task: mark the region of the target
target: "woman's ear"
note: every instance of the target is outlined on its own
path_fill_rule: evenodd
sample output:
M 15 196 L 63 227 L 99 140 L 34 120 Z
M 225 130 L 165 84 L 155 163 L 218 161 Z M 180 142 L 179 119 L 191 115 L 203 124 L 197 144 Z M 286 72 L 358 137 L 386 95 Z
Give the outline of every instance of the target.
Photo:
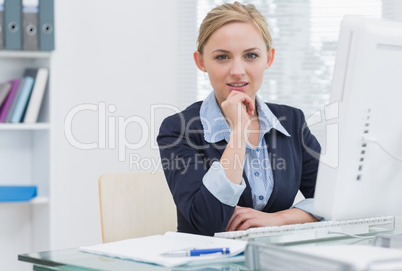
M 272 65 L 274 58 L 275 54 L 275 50 L 272 46 L 271 49 L 270 47 L 267 55 L 267 60 L 266 69 L 267 69 Z
M 195 51 L 193 55 L 195 63 L 199 70 L 200 70 L 204 72 L 208 72 L 207 71 L 204 65 L 204 62 L 202 54 L 198 51 Z

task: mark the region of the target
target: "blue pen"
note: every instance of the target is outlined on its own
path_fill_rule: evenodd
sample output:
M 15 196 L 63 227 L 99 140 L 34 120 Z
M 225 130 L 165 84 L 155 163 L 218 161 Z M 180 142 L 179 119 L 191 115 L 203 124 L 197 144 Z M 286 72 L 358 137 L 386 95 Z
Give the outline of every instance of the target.
M 229 254 L 230 252 L 229 248 L 211 248 L 207 249 L 192 249 L 173 251 L 162 254 L 164 256 L 187 257 L 185 256 L 199 256 L 207 254 L 212 254 L 216 253 L 225 254 Z

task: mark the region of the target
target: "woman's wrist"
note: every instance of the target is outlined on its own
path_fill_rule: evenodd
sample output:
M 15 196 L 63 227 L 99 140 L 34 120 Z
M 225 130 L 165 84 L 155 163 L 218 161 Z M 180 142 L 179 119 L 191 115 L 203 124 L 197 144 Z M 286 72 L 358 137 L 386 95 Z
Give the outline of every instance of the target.
M 300 209 L 294 208 L 273 213 L 276 215 L 275 220 L 279 223 L 278 225 L 298 224 L 302 223 L 315 222 L 319 220 L 314 217 L 314 216 Z

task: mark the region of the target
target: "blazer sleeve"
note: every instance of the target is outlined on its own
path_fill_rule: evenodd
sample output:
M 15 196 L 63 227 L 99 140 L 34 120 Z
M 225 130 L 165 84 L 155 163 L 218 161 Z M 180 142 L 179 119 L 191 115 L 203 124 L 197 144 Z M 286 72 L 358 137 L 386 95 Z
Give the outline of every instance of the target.
M 305 198 L 313 198 L 314 196 L 317 175 L 318 169 L 319 160 L 321 149 L 321 147 L 315 136 L 312 134 L 306 123 L 304 115 L 302 111 L 300 111 L 301 115 L 301 130 L 302 164 L 302 170 L 300 190 Z
M 203 183 L 203 178 L 214 161 L 209 161 L 205 154 L 205 148 L 213 147 L 201 139 L 204 131 L 191 130 L 181 114 L 176 114 L 164 120 L 161 126 L 157 140 L 159 146 L 163 169 L 170 189 L 179 212 L 184 216 L 195 232 L 206 235 L 213 235 L 215 232 L 224 231 L 234 211 L 234 207 L 222 203 L 210 193 Z M 180 220 L 179 222 L 179 232 L 180 230 Z

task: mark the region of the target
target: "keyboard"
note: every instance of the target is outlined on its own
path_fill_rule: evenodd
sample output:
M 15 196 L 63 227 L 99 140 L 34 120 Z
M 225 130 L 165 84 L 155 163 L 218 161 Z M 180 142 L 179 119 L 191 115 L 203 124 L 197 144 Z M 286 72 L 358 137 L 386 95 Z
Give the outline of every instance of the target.
M 250 241 L 255 241 L 255 240 L 273 243 L 281 244 L 297 242 L 313 241 L 321 239 L 327 239 L 347 237 L 356 237 L 356 235 L 372 235 L 379 232 L 391 231 L 395 229 L 395 218 L 392 216 L 382 216 L 380 217 L 375 217 L 359 219 L 335 221 L 322 221 L 309 223 L 278 226 L 270 226 L 266 227 L 250 228 L 246 230 L 240 231 L 219 232 L 214 235 L 215 237 L 231 239 L 236 239 Z

